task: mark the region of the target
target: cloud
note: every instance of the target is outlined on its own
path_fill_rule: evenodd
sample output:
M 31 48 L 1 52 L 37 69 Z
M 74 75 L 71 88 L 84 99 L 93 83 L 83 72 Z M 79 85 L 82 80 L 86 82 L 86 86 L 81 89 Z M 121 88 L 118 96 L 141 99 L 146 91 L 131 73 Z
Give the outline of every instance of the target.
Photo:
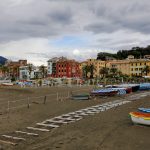
M 76 48 L 73 52 L 73 55 L 78 56 L 80 56 L 80 51 L 77 49 Z
M 100 51 L 104 51 L 115 52 L 120 49 L 128 49 L 134 46 L 145 46 L 149 44 L 150 36 L 150 19 L 149 21 L 150 13 L 150 1 L 146 0 L 110 0 L 46 0 L 5 0 L 0 3 L 0 18 L 1 22 L 0 27 L 0 54 L 9 57 L 13 59 L 18 58 L 26 58 L 33 62 L 36 62 L 37 64 L 46 63 L 47 59 L 56 56 L 64 55 L 70 58 L 74 58 L 78 60 L 82 60 L 91 57 L 96 57 L 96 54 Z

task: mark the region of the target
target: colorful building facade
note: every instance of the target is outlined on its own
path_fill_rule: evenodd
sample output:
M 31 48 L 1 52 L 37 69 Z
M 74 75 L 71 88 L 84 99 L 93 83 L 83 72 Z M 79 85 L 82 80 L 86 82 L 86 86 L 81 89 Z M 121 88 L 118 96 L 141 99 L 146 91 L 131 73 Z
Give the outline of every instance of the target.
M 82 75 L 80 75 L 79 63 L 74 60 L 72 60 L 60 59 L 56 64 L 56 77 L 60 78 L 65 77 L 70 78 L 74 77 L 78 78 Z
M 79 62 L 78 62 L 74 60 L 70 60 L 64 57 L 56 58 L 58 57 L 54 58 L 53 58 L 48 61 L 48 76 L 53 77 L 60 78 L 64 77 L 68 78 L 77 77 L 75 78 L 81 77 L 81 73 L 80 66 Z

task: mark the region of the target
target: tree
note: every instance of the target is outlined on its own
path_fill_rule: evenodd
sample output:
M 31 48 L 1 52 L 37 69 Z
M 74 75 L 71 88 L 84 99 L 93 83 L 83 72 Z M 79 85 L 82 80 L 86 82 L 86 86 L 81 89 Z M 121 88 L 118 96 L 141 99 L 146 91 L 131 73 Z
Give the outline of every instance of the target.
M 147 76 L 150 71 L 150 67 L 149 66 L 145 66 L 145 68 L 143 68 L 142 72 Z
M 45 66 L 43 65 L 41 65 L 39 69 L 40 70 L 42 74 L 42 78 L 43 78 L 47 75 L 47 71 Z
M 0 64 L 0 69 L 4 75 L 6 77 L 9 71 L 9 68 L 7 66 L 1 65 Z
M 110 69 L 106 67 L 102 67 L 100 70 L 99 74 L 103 76 L 101 77 L 106 77 L 108 74 L 109 70 Z
M 29 75 L 31 79 L 31 73 L 33 69 L 33 64 L 29 63 L 28 65 Z
M 93 77 L 95 68 L 93 64 L 89 65 L 91 66 L 87 66 L 89 67 L 90 76 L 91 80 Z
M 87 65 L 82 68 L 83 70 L 83 75 L 86 79 L 87 77 L 87 75 L 89 71 L 89 66 Z
M 111 68 L 110 70 L 110 74 L 111 73 L 113 77 L 118 74 L 118 69 L 116 68 Z

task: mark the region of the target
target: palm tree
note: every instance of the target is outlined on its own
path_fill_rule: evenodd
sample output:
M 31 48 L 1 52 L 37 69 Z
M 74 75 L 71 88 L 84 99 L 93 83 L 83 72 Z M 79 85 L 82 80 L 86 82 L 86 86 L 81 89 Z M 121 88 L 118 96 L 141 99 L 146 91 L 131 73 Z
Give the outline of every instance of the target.
M 89 66 L 87 65 L 82 68 L 83 70 L 83 75 L 86 79 L 87 77 L 87 75 L 89 71 Z
M 143 68 L 142 73 L 144 73 L 147 77 L 148 73 L 150 73 L 150 67 L 149 66 L 145 66 L 145 68 Z
M 116 76 L 118 72 L 117 68 L 112 68 L 111 67 L 110 72 L 114 78 L 115 74 Z
M 104 77 L 108 75 L 109 69 L 110 68 L 102 67 L 99 72 L 100 76 L 101 74 L 103 78 Z
M 95 68 L 93 64 L 89 65 L 91 66 L 87 66 L 89 67 L 90 76 L 91 80 L 93 77 Z
M 33 69 L 33 64 L 29 63 L 28 65 L 29 75 L 30 79 L 31 77 L 31 73 Z
M 42 74 L 42 78 L 43 78 L 47 75 L 47 71 L 45 66 L 43 65 L 42 64 L 39 68 L 39 70 L 40 70 Z

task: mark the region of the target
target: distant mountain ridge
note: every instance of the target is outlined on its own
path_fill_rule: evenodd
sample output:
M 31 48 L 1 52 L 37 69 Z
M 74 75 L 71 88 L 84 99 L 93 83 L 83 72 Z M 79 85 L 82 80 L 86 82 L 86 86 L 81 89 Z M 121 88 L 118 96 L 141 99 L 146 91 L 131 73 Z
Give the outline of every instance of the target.
M 0 56 L 0 64 L 4 65 L 7 59 L 7 58 Z

